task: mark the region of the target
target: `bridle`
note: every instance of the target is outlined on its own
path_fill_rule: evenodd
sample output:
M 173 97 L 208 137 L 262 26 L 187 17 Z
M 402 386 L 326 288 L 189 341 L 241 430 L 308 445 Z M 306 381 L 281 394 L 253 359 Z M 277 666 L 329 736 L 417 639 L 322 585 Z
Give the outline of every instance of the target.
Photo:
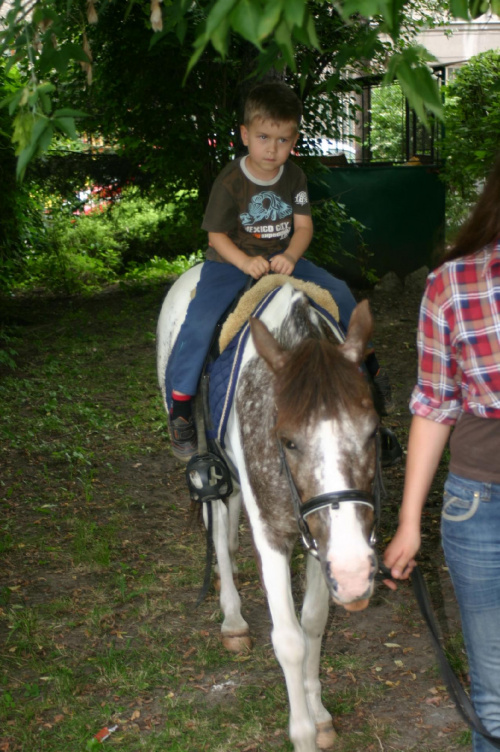
M 319 559 L 319 554 L 317 542 L 312 535 L 306 520 L 309 515 L 325 508 L 338 510 L 343 502 L 367 506 L 374 512 L 374 522 L 369 541 L 370 546 L 374 549 L 376 542 L 376 529 L 380 515 L 381 498 L 384 493 L 380 461 L 380 438 L 377 432 L 376 441 L 376 469 L 373 493 L 355 489 L 350 489 L 342 491 L 329 492 L 315 496 L 302 503 L 286 457 L 282 441 L 277 439 L 281 465 L 281 472 L 285 472 L 290 490 L 295 517 L 304 547 L 316 558 Z

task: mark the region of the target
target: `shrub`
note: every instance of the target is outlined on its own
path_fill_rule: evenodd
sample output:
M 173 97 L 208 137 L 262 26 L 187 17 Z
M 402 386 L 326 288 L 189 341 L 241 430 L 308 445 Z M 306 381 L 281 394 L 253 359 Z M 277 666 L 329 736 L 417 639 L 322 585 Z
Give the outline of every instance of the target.
M 307 258 L 321 266 L 328 268 L 343 267 L 342 260 L 349 259 L 353 260 L 362 277 L 371 283 L 377 282 L 377 278 L 373 270 L 369 265 L 371 257 L 363 237 L 365 226 L 353 217 L 349 215 L 344 205 L 332 199 L 326 199 L 311 206 L 314 225 L 314 233 L 312 241 L 307 253 Z M 343 239 L 346 232 L 353 233 L 356 240 L 357 250 L 356 255 L 346 250 L 343 244 Z
M 500 52 L 493 50 L 473 57 L 457 71 L 455 78 L 445 87 L 445 135 L 442 145 L 445 158 L 444 178 L 448 189 L 447 219 L 449 225 L 458 227 L 466 217 L 476 200 L 497 153 L 500 151 Z
M 130 188 L 122 193 L 122 197 L 112 205 L 97 206 L 93 212 L 76 216 L 73 212 L 75 203 L 52 196 L 44 198 L 45 212 L 39 207 L 39 222 L 42 229 L 26 239 L 24 254 L 24 271 L 17 283 L 18 288 L 25 289 L 40 286 L 54 292 L 72 293 L 89 292 L 116 281 L 122 276 L 126 279 L 151 279 L 176 275 L 201 258 L 196 255 L 204 234 L 198 229 L 202 220 L 193 221 L 192 216 L 197 216 L 196 197 L 188 192 L 181 192 L 174 203 L 166 204 L 151 201 L 134 188 Z M 33 201 L 39 195 L 33 190 Z

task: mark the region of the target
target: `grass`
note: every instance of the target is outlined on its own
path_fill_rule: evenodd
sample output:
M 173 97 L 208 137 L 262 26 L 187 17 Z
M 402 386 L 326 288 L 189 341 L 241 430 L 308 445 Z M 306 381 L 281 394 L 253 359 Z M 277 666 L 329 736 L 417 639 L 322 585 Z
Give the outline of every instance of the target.
M 270 643 L 268 613 L 251 549 L 246 521 L 241 523 L 248 549 L 239 562 L 240 590 L 257 643 L 250 656 L 234 656 L 223 651 L 220 642 L 220 613 L 214 593 L 195 612 L 194 605 L 203 578 L 204 535 L 188 526 L 189 512 L 183 472 L 170 457 L 163 407 L 156 386 L 153 337 L 163 290 L 157 285 L 95 298 L 25 301 L 17 305 L 30 322 L 16 341 L 16 370 L 0 370 L 0 566 L 0 750 L 10 752 L 87 752 L 99 746 L 93 735 L 111 722 L 119 726 L 104 744 L 121 752 L 292 752 L 287 735 L 288 703 L 282 675 Z M 331 636 L 322 661 L 324 700 L 343 730 L 338 749 L 353 752 L 394 739 L 395 727 L 379 722 L 371 711 L 390 691 L 373 674 L 373 654 L 342 653 Z M 297 547 L 291 567 L 298 590 L 303 579 L 304 553 Z M 412 614 L 400 613 L 400 621 L 410 623 Z M 351 641 L 362 641 L 362 636 L 352 629 Z
M 2 516 L 0 547 L 6 578 L 0 589 L 0 633 L 4 636 L 0 680 L 0 744 L 8 750 L 91 750 L 94 733 L 113 720 L 120 728 L 106 743 L 125 752 L 164 750 L 236 749 L 241 738 L 261 744 L 266 737 L 269 700 L 273 703 L 274 750 L 290 748 L 285 739 L 287 704 L 283 686 L 259 688 L 238 680 L 221 702 L 209 699 L 213 686 L 222 685 L 246 665 L 220 649 L 218 609 L 210 603 L 213 618 L 193 620 L 206 628 L 193 629 L 192 608 L 201 581 L 203 536 L 186 529 L 187 499 L 182 474 L 171 461 L 171 474 L 159 469 L 151 490 L 166 484 L 169 499 L 150 501 L 147 488 L 134 477 L 147 461 L 159 462 L 168 455 L 163 407 L 155 384 L 154 331 L 162 293 L 158 286 L 137 294 L 122 294 L 112 306 L 62 301 L 55 323 L 47 310 L 29 329 L 14 372 L 5 371 L 0 382 L 2 459 L 6 462 L 0 481 Z M 254 658 L 262 668 L 272 665 L 274 678 L 280 678 L 269 646 Z M 255 565 L 249 561 L 242 566 L 243 579 L 257 580 Z M 174 535 L 168 535 L 169 515 L 176 518 Z M 201 567 L 185 565 L 198 558 Z

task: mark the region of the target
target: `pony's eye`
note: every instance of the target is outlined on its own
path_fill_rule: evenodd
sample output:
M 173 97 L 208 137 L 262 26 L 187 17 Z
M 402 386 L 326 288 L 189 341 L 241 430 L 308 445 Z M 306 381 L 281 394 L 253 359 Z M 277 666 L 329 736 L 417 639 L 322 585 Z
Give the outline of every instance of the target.
M 294 442 L 288 439 L 283 439 L 283 444 L 286 449 L 292 451 L 297 449 L 297 448 Z

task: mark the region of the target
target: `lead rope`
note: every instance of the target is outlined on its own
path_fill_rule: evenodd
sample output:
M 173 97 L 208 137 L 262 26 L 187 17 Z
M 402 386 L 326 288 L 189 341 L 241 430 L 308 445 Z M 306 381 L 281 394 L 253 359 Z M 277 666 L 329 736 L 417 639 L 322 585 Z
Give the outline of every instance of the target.
M 464 689 L 459 679 L 451 667 L 449 663 L 442 645 L 436 620 L 433 612 L 428 590 L 421 570 L 416 566 L 411 574 L 413 590 L 422 615 L 428 626 L 440 668 L 441 674 L 450 695 L 456 706 L 459 713 L 463 719 L 471 728 L 489 741 L 496 749 L 500 749 L 500 738 L 492 736 L 486 729 L 475 711 L 471 701 Z
M 500 738 L 492 736 L 486 729 L 477 714 L 459 679 L 451 667 L 443 648 L 437 623 L 433 611 L 429 593 L 425 580 L 420 568 L 416 566 L 411 574 L 411 578 L 414 594 L 422 615 L 428 627 L 439 665 L 442 678 L 446 685 L 451 698 L 455 704 L 460 715 L 469 727 L 487 739 L 492 746 L 500 750 Z M 386 496 L 381 467 L 381 456 L 380 437 L 377 436 L 377 451 L 376 472 L 374 484 L 374 494 L 376 514 L 376 527 L 379 523 L 381 512 L 381 499 Z M 383 579 L 392 579 L 391 570 L 380 562 L 378 576 Z

